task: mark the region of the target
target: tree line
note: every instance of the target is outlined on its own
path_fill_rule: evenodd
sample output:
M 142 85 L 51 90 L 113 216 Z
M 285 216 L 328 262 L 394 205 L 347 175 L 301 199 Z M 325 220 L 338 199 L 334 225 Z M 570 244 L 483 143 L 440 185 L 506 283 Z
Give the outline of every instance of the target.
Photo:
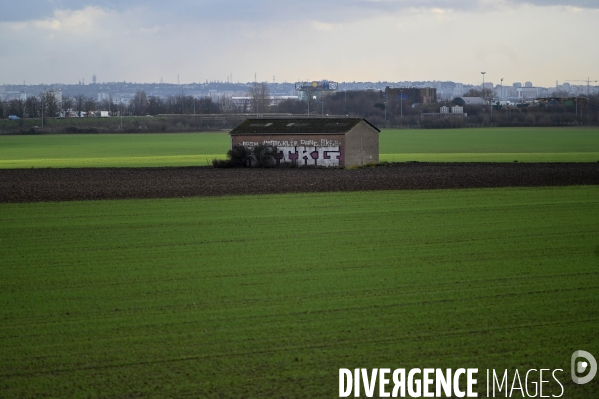
M 6 118 L 10 115 L 15 115 L 22 118 L 56 117 L 62 115 L 67 115 L 71 112 L 79 115 L 97 111 L 108 111 L 113 115 L 122 115 L 137 116 L 167 114 L 189 114 L 193 113 L 204 114 L 216 114 L 229 107 L 226 100 L 216 104 L 210 97 L 197 98 L 192 96 L 171 96 L 164 98 L 153 96 L 147 96 L 144 91 L 139 91 L 126 103 L 115 103 L 111 97 L 99 101 L 81 94 L 74 96 L 62 96 L 62 100 L 57 99 L 52 91 L 42 92 L 39 96 L 29 96 L 25 99 L 18 98 L 0 101 L 0 118 Z
M 113 102 L 110 100 L 97 101 L 84 95 L 70 96 L 63 96 L 62 101 L 58 100 L 52 91 L 42 92 L 39 96 L 29 96 L 25 99 L 12 99 L 4 101 L 0 101 L 0 117 L 6 118 L 10 115 L 15 115 L 21 118 L 38 118 L 42 116 L 47 117 L 55 117 L 62 113 L 70 111 L 81 113 L 81 112 L 96 111 L 100 110 L 117 109 Z
M 451 100 L 434 104 L 412 104 L 409 99 L 387 99 L 383 90 L 363 91 L 337 91 L 315 98 L 308 96 L 305 100 L 289 99 L 276 103 L 272 103 L 267 83 L 257 83 L 248 90 L 246 101 L 234 104 L 231 98 L 224 96 L 215 101 L 210 97 L 196 97 L 182 94 L 166 97 L 149 96 L 141 89 L 126 103 L 115 104 L 112 98 L 97 101 L 84 95 L 66 96 L 59 103 L 51 90 L 25 99 L 13 99 L 0 102 L 0 117 L 5 118 L 11 115 L 28 118 L 39 118 L 43 113 L 45 117 L 52 117 L 69 112 L 84 113 L 91 111 L 108 111 L 115 115 L 119 114 L 137 116 L 166 114 L 183 115 L 197 114 L 266 113 L 280 113 L 302 115 L 308 115 L 308 109 L 312 117 L 332 115 L 365 118 L 377 126 L 386 127 L 400 126 L 417 128 L 424 127 L 439 128 L 468 126 L 468 124 L 484 126 L 535 126 L 570 125 L 599 125 L 599 95 L 592 95 L 586 99 L 584 106 L 573 104 L 558 104 L 521 108 L 500 106 L 464 105 L 464 112 L 468 114 L 468 118 L 446 117 L 427 118 L 438 113 L 440 105 L 455 106 Z

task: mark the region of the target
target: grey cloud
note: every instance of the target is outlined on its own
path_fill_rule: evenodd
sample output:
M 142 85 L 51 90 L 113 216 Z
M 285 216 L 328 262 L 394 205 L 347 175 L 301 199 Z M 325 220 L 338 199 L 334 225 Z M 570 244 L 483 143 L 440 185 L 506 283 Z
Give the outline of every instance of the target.
M 595 9 L 599 9 L 599 0 L 575 0 L 571 1 L 557 0 L 526 0 L 522 2 L 524 3 L 531 4 L 537 6 L 568 6 L 582 8 Z M 516 4 L 519 2 L 511 0 L 513 1 L 509 1 Z
M 8 1 L 0 1 L 0 11 L 0 21 L 6 22 L 7 21 L 19 21 L 28 20 L 46 17 L 52 15 L 53 11 L 56 7 L 56 5 L 49 1 L 21 0 L 17 2 L 13 2 L 9 5 L 3 3 L 8 3 Z
M 261 0 L 250 1 L 246 0 L 173 0 L 168 2 L 156 0 L 132 0 L 128 1 L 108 0 L 93 1 L 85 0 L 21 0 L 17 2 L 12 2 L 10 6 L 1 7 L 0 21 L 20 21 L 51 17 L 55 9 L 68 9 L 75 10 L 93 6 L 121 11 L 146 9 L 160 15 L 170 22 L 181 20 L 194 20 L 219 22 L 252 21 L 262 21 L 267 24 L 281 21 L 315 19 L 330 22 L 341 21 L 412 8 L 449 8 L 455 10 L 485 10 L 479 0 L 422 0 L 418 2 L 403 0 L 305 0 L 301 1 Z M 519 5 L 525 3 L 537 6 L 553 6 L 558 5 L 585 8 L 599 8 L 599 0 L 528 0 L 524 1 L 506 0 L 506 4 Z

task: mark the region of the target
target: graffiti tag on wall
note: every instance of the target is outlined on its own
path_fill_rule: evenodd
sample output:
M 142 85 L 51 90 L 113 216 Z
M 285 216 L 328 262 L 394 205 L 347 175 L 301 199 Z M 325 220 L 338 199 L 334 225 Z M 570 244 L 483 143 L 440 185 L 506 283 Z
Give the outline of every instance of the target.
M 296 146 L 292 147 L 277 147 L 279 151 L 278 154 L 277 164 L 284 163 L 289 163 L 301 166 L 339 166 L 343 156 L 342 151 L 340 146 Z
M 290 163 L 299 166 L 339 166 L 343 158 L 342 148 L 338 140 L 320 139 L 322 140 L 285 140 L 281 141 L 273 140 L 264 140 L 261 145 L 275 146 L 278 151 L 275 157 L 276 164 Z M 242 145 L 247 148 L 251 149 L 260 144 L 259 142 L 243 141 Z
M 341 143 L 337 140 L 322 139 L 318 140 L 284 140 L 280 141 L 276 140 L 265 140 L 261 143 L 252 141 L 243 141 L 242 144 L 244 147 L 251 148 L 260 144 L 265 145 L 281 147 L 309 146 L 340 146 Z

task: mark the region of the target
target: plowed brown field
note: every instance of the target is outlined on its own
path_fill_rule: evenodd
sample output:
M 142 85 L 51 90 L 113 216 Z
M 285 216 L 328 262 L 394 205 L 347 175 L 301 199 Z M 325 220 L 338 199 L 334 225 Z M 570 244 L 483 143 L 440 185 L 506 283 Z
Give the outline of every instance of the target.
M 289 168 L 269 169 L 216 169 L 209 167 L 127 168 L 48 169 L 12 169 L 0 170 L 0 202 L 26 202 L 139 198 L 155 198 L 311 192 L 456 188 L 585 185 L 599 185 L 599 163 L 397 163 L 389 166 L 350 170 Z

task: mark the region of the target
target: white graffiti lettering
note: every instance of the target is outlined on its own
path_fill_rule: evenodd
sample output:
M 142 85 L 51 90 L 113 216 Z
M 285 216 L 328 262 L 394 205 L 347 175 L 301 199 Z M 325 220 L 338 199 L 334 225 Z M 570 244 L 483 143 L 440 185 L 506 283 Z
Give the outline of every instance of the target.
M 321 139 L 319 145 L 325 147 L 323 146 L 332 147 L 336 147 L 340 145 L 339 141 L 337 140 L 335 140 Z
M 285 147 L 290 147 L 297 146 L 298 142 L 294 140 L 286 140 L 282 141 L 270 140 L 265 140 L 261 143 L 264 145 L 270 146 Z
M 278 147 L 278 163 L 291 163 L 300 166 L 339 166 L 343 156 L 342 150 L 340 146 L 294 146 L 292 147 Z

